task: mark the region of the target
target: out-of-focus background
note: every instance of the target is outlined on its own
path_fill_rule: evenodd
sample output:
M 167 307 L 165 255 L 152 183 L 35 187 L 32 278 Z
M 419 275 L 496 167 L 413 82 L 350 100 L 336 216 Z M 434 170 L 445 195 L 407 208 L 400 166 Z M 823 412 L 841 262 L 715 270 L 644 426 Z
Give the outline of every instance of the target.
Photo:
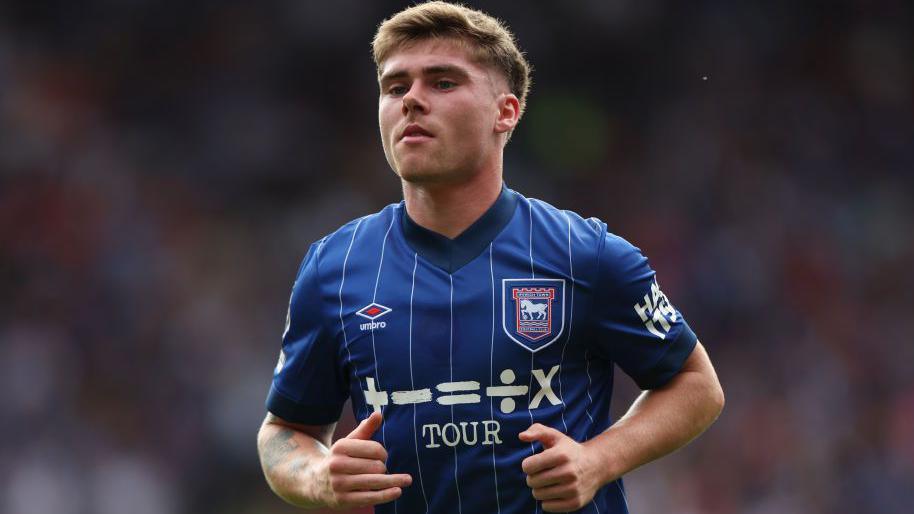
M 293 513 L 271 493 L 262 478 L 253 442 L 278 351 L 291 281 L 309 243 L 353 218 L 400 200 L 399 184 L 383 158 L 376 125 L 377 88 L 368 47 L 376 25 L 407 2 L 89 0 L 81 2 L 19 0 L 0 3 L 0 511 L 11 514 Z M 914 503 L 914 55 L 914 7 L 907 1 L 768 2 L 604 0 L 522 3 L 505 1 L 469 2 L 509 22 L 536 69 L 527 113 L 506 151 L 506 182 L 524 193 L 603 220 L 650 255 L 665 290 L 708 346 L 729 400 L 718 423 L 691 446 L 628 476 L 629 500 L 634 513 L 903 513 Z M 618 416 L 637 392 L 623 376 L 615 403 Z

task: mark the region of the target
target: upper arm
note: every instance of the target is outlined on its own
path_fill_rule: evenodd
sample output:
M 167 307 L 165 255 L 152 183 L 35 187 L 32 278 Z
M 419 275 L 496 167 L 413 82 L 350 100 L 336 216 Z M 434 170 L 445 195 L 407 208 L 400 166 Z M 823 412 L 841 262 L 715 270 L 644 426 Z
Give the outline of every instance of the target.
M 712 401 L 712 403 L 718 405 L 718 411 L 724 407 L 724 394 L 715 370 L 706 349 L 700 342 L 696 341 L 695 347 L 684 363 L 679 373 L 664 387 L 673 388 L 686 381 L 677 378 L 689 376 L 698 379 L 687 381 L 695 385 L 695 390 L 699 392 L 699 396 Z
M 274 372 L 272 385 L 266 402 L 266 410 L 285 420 L 305 426 L 323 426 L 338 420 L 349 393 L 348 376 L 339 358 L 340 346 L 336 332 L 327 321 L 335 317 L 323 293 L 325 289 L 318 272 L 318 262 L 322 247 L 321 243 L 314 243 L 303 261 L 294 284 L 289 305 L 286 329 L 283 335 L 280 361 Z
M 596 354 L 614 362 L 644 390 L 662 387 L 677 374 L 693 351 L 697 339 L 680 312 L 676 310 L 661 290 L 654 271 L 641 251 L 620 237 L 605 233 L 597 262 L 596 290 L 598 297 L 594 302 L 593 314 L 595 334 L 592 344 Z

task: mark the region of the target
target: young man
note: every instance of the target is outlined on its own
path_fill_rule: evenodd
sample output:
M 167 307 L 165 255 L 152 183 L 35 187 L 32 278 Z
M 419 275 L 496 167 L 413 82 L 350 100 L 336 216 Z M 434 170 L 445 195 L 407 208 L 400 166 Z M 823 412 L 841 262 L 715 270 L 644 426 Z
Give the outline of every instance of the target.
M 380 87 L 379 123 L 386 159 L 401 179 L 405 201 L 350 223 L 312 245 L 295 279 L 281 354 L 267 402 L 268 413 L 257 440 L 266 479 L 277 494 L 297 506 L 342 508 L 375 505 L 377 512 L 414 513 L 628 512 L 620 476 L 689 442 L 714 421 L 723 407 L 723 394 L 707 354 L 681 316 L 662 293 L 641 251 L 607 231 L 606 224 L 524 197 L 502 185 L 502 150 L 523 112 L 529 79 L 529 67 L 504 26 L 485 14 L 441 1 L 408 8 L 382 23 L 373 43 Z M 623 418 L 610 425 L 609 411 L 614 363 L 646 390 Z M 350 435 L 331 444 L 332 432 L 347 397 L 361 423 Z

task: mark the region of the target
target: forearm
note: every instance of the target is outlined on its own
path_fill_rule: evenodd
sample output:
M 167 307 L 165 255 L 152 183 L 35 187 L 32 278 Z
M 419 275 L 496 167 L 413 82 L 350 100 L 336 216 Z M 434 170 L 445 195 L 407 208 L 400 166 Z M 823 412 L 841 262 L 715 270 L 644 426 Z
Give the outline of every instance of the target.
M 645 464 L 670 453 L 683 446 L 698 436 L 716 420 L 722 410 L 724 402 L 723 392 L 703 347 L 699 343 L 686 365 L 665 387 L 643 392 L 625 415 L 606 431 L 584 444 L 594 451 L 603 474 L 602 483 L 607 483 Z
M 284 424 L 265 421 L 258 434 L 258 451 L 266 480 L 275 493 L 289 503 L 304 508 L 322 507 L 327 505 L 326 491 L 330 489 L 327 483 L 327 474 L 319 471 L 329 452 L 328 447 L 320 440 L 304 432 Z

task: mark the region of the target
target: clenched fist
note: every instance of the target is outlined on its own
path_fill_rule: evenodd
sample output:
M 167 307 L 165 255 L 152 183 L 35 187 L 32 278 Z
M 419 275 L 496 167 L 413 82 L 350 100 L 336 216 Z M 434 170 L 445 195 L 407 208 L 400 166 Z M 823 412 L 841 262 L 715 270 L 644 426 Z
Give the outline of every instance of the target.
M 594 454 L 587 452 L 584 446 L 558 430 L 536 423 L 518 435 L 521 440 L 527 442 L 539 441 L 545 450 L 527 458 L 522 463 L 522 469 L 527 475 L 526 481 L 535 499 L 542 501 L 543 510 L 549 512 L 568 512 L 578 510 L 591 501 L 600 486 L 598 469 L 599 463 L 595 462 Z
M 374 432 L 382 425 L 382 415 L 376 411 L 359 424 L 349 435 L 332 444 L 328 457 L 323 460 L 321 474 L 326 505 L 333 508 L 344 508 L 363 507 L 386 503 L 394 500 L 402 494 L 402 488 L 410 485 L 412 481 L 410 474 L 387 474 L 386 464 L 387 452 L 381 444 L 370 439 Z

